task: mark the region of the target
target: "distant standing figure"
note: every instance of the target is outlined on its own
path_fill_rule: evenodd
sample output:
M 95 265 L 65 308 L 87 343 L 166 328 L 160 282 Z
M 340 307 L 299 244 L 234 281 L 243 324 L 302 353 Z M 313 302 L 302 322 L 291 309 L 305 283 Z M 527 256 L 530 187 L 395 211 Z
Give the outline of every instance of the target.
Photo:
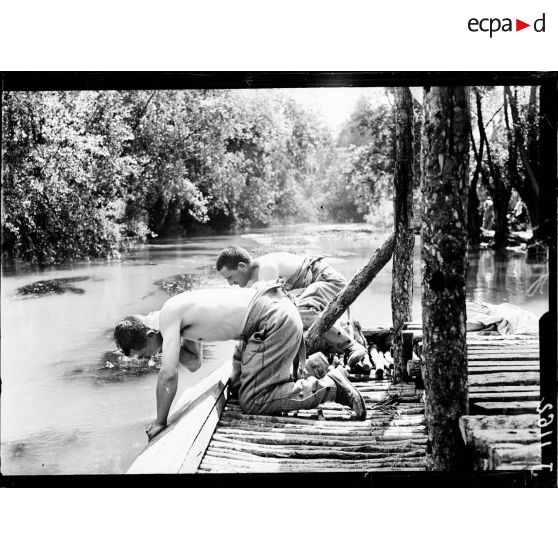
M 482 228 L 486 230 L 492 230 L 494 227 L 495 213 L 494 215 L 493 201 L 487 198 L 483 205 L 483 211 L 484 209 Z
M 150 440 L 166 427 L 169 410 L 177 390 L 179 363 L 194 372 L 201 366 L 203 355 L 203 342 L 241 339 L 233 358 L 233 374 L 230 381 L 232 389 L 238 392 L 239 403 L 243 411 L 250 414 L 272 414 L 284 411 L 315 408 L 323 402 L 334 401 L 351 407 L 360 421 L 367 417 L 364 400 L 358 391 L 340 371 L 331 370 L 321 380 L 313 376 L 294 382 L 291 378 L 291 369 L 302 342 L 302 322 L 296 306 L 280 285 L 264 288 L 250 288 L 237 291 L 226 288 L 184 292 L 167 300 L 158 314 L 128 316 L 118 323 L 114 332 L 115 343 L 127 357 L 149 358 L 162 349 L 162 362 L 157 381 L 157 418 L 146 431 Z
M 305 330 L 311 326 L 329 303 L 347 284 L 347 280 L 321 257 L 304 256 L 285 252 L 277 252 L 266 254 L 254 259 L 245 248 L 230 246 L 221 251 L 216 262 L 217 272 L 231 284 L 246 287 L 260 281 L 283 280 L 285 289 L 295 295 L 302 322 Z M 335 351 L 346 352 L 350 366 L 360 363 L 368 371 L 371 367 L 365 347 L 359 343 L 338 326 L 334 325 L 324 336 L 324 340 L 329 348 Z

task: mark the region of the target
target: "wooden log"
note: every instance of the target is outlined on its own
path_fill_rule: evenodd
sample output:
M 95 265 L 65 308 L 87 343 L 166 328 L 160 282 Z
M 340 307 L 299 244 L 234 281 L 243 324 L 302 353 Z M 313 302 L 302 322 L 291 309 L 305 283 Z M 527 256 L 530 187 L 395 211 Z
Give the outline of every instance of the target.
M 279 436 L 272 436 L 259 432 L 230 433 L 217 431 L 213 436 L 211 444 L 216 441 L 229 442 L 247 442 L 272 445 L 305 445 L 316 447 L 359 448 L 370 448 L 371 452 L 376 448 L 381 451 L 396 452 L 400 450 L 412 449 L 422 445 L 422 437 L 416 441 L 411 437 L 407 440 L 402 442 L 390 442 L 386 443 L 379 441 L 372 437 L 361 437 L 354 439 L 340 436 L 322 437 L 309 437 L 302 434 L 292 434 L 288 436 L 283 435 Z
M 384 426 L 371 429 L 369 433 L 352 433 L 348 434 L 341 429 L 333 429 L 329 431 L 321 432 L 317 433 L 309 429 L 300 428 L 287 430 L 274 430 L 286 439 L 295 435 L 312 436 L 317 440 L 333 440 L 342 439 L 361 442 L 370 441 L 371 439 L 392 440 L 396 438 L 399 440 L 421 440 L 424 435 L 424 425 L 408 425 L 406 426 Z M 241 428 L 237 425 L 218 427 L 217 433 L 224 435 L 247 435 L 258 434 L 263 436 L 267 431 L 261 427 L 257 427 L 249 430 Z
M 480 416 L 466 415 L 461 417 L 459 421 L 459 427 L 464 441 L 467 446 L 472 442 L 471 435 L 473 431 L 482 430 L 487 430 L 504 429 L 508 430 L 519 429 L 534 429 L 538 428 L 538 415 L 524 414 L 525 415 L 506 416 L 508 415 L 492 416 Z
M 309 468 L 322 468 L 333 470 L 339 467 L 362 468 L 378 465 L 392 465 L 406 463 L 420 464 L 423 459 L 423 455 L 403 456 L 388 456 L 378 457 L 368 456 L 356 459 L 324 458 L 303 458 L 283 457 L 277 458 L 273 457 L 253 456 L 239 452 L 220 450 L 208 450 L 202 463 L 206 465 L 213 465 L 220 464 L 228 466 L 241 466 L 254 470 L 277 466 L 287 469 L 298 468 L 305 470 Z
M 511 401 L 509 402 L 474 402 L 471 406 L 471 414 L 498 415 L 518 415 L 531 413 L 535 414 L 537 411 L 538 403 L 533 401 Z
M 244 462 L 248 464 L 271 463 L 281 462 L 286 463 L 304 463 L 313 464 L 324 463 L 328 464 L 334 461 L 356 463 L 367 463 L 388 460 L 415 460 L 424 457 L 424 448 L 420 450 L 412 450 L 405 454 L 388 454 L 384 455 L 371 453 L 341 453 L 334 450 L 330 453 L 326 447 L 326 451 L 317 448 L 315 452 L 306 456 L 305 451 L 298 454 L 290 448 L 283 452 L 275 447 L 257 448 L 258 454 L 239 449 L 219 443 L 210 445 L 204 457 L 204 462 L 213 458 L 236 460 Z
M 382 366 L 383 369 L 387 371 L 393 369 L 393 364 L 390 364 L 386 358 L 387 353 L 381 352 L 383 351 L 378 351 L 378 357 Z
M 279 459 L 255 462 L 251 461 L 244 462 L 236 460 L 232 461 L 218 456 L 211 456 L 203 461 L 205 471 L 209 468 L 214 472 L 309 472 L 330 471 L 334 472 L 341 471 L 366 471 L 388 469 L 424 468 L 424 458 L 362 460 L 358 461 L 328 460 Z
M 374 254 L 370 259 L 355 275 L 344 289 L 333 298 L 317 320 L 311 325 L 306 334 L 306 343 L 308 354 L 315 352 L 323 335 L 329 331 L 334 324 L 361 293 L 371 282 L 377 274 L 391 258 L 393 251 L 395 235 L 391 234 L 390 236 Z
M 541 463 L 541 447 L 540 443 L 531 443 L 533 444 L 519 445 L 496 444 L 490 448 L 488 456 L 488 468 L 492 470 L 503 470 L 507 468 L 506 465 L 513 469 L 519 468 L 532 469 Z
M 263 457 L 289 458 L 306 459 L 341 459 L 352 460 L 372 458 L 375 459 L 390 457 L 394 455 L 379 449 L 372 451 L 366 446 L 358 446 L 353 448 L 319 447 L 313 447 L 305 445 L 265 445 L 243 442 L 233 443 L 220 441 L 216 441 L 211 444 L 210 449 L 218 451 L 219 449 L 230 450 L 237 450 L 251 455 Z M 424 455 L 424 447 L 418 450 L 414 449 L 398 452 L 396 457 L 416 457 Z
M 375 346 L 370 347 L 370 357 L 374 366 L 374 370 L 376 373 L 385 371 L 384 370 L 383 364 L 381 361 L 379 357 L 379 353 Z
M 540 382 L 540 374 L 537 372 L 504 372 L 500 373 L 494 372 L 493 373 L 475 374 L 469 375 L 468 380 L 470 386 L 483 386 L 514 385 L 538 385 Z

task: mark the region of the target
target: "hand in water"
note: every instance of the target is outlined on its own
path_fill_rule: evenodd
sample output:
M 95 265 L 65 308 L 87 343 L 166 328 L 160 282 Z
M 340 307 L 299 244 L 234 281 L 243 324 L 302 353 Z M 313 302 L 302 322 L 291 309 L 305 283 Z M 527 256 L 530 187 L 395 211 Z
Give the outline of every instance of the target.
M 167 425 L 163 425 L 156 423 L 158 422 L 154 422 L 146 429 L 146 433 L 148 437 L 148 441 L 150 441 L 158 434 L 167 427 L 165 426 Z

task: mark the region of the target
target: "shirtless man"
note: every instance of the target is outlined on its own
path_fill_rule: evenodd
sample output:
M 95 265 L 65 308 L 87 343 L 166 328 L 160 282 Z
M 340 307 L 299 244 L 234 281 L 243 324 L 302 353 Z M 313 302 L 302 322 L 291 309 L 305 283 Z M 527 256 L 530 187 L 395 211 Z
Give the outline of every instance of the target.
M 216 262 L 217 272 L 231 284 L 246 288 L 257 282 L 281 279 L 285 281 L 284 288 L 296 295 L 297 303 L 305 331 L 311 326 L 328 304 L 347 284 L 346 279 L 338 272 L 321 258 L 310 257 L 284 252 L 269 253 L 253 259 L 249 253 L 241 247 L 229 246 L 221 251 Z M 364 369 L 370 370 L 371 365 L 365 348 L 335 324 L 324 337 L 325 344 L 333 350 L 347 352 L 348 363 L 352 366 L 360 362 Z
M 239 404 L 244 412 L 252 414 L 271 414 L 283 411 L 314 408 L 327 401 L 335 401 L 353 408 L 359 421 L 367 417 L 363 398 L 342 373 L 332 370 L 323 378 L 310 377 L 293 382 L 291 378 L 291 367 L 302 343 L 302 321 L 296 308 L 280 284 L 261 288 L 249 288 L 233 292 L 229 289 L 210 289 L 186 292 L 170 298 L 160 310 L 158 329 L 154 315 L 135 315 L 124 318 L 115 328 L 114 337 L 116 343 L 126 356 L 148 358 L 162 350 L 162 363 L 157 382 L 157 419 L 146 430 L 149 441 L 166 427 L 169 410 L 177 390 L 179 363 L 193 372 L 202 364 L 202 343 L 238 339 L 243 340 L 237 349 L 232 382 L 237 384 Z

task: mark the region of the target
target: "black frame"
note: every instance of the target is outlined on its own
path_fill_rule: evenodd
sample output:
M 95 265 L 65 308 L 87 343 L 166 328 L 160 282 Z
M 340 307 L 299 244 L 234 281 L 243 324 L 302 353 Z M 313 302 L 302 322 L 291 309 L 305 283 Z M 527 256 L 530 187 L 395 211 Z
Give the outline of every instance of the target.
M 540 319 L 540 362 L 541 416 L 553 421 L 549 424 L 543 423 L 541 434 L 550 444 L 542 447 L 542 463 L 550 465 L 552 470 L 475 472 L 465 474 L 396 471 L 392 472 L 303 474 L 279 473 L 212 475 L 112 475 L 0 476 L 0 486 L 121 486 L 134 487 L 157 486 L 301 486 L 452 487 L 458 486 L 497 487 L 556 486 L 558 442 L 557 430 L 558 340 L 557 314 L 558 292 L 557 269 L 557 242 L 558 148 L 557 133 L 558 111 L 558 72 L 515 71 L 499 72 L 409 72 L 4 72 L 0 73 L 2 91 L 63 90 L 122 90 L 303 88 L 314 87 L 373 87 L 481 85 L 540 85 L 543 122 L 541 129 L 541 157 L 544 179 L 541 184 L 541 227 L 549 248 L 549 311 Z M 548 402 L 553 406 L 547 413 L 544 406 Z

